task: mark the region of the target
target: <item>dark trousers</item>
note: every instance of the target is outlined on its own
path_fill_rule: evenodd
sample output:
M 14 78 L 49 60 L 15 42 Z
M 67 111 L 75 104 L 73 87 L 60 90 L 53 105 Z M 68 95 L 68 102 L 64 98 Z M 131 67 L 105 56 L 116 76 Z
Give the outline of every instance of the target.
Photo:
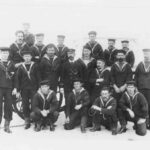
M 85 128 L 87 125 L 87 108 L 86 107 L 84 108 L 79 109 L 81 110 L 76 110 L 72 111 L 72 112 L 69 117 L 70 119 L 69 123 L 67 123 L 67 126 L 66 124 L 68 130 L 74 129 L 76 126 L 80 125 L 80 126 Z
M 117 128 L 117 115 L 116 114 L 108 115 L 101 114 L 98 112 L 97 111 L 93 117 L 93 123 L 95 126 L 99 126 L 103 125 L 104 126 L 108 129 L 111 130 L 115 128 Z
M 136 134 L 141 135 L 145 135 L 146 133 L 146 128 L 147 130 L 146 126 L 146 122 L 141 124 L 137 124 L 137 123 L 140 118 L 136 116 L 133 118 L 132 119 L 127 111 L 122 111 L 120 108 L 119 110 L 119 118 L 121 126 L 126 126 L 127 125 L 127 121 L 129 121 L 133 122 L 135 126 Z
M 23 89 L 21 92 L 22 101 L 23 107 L 23 114 L 25 118 L 29 118 L 30 117 L 31 109 L 31 105 L 33 97 L 35 93 L 35 90 L 29 89 Z
M 34 112 L 33 111 L 30 115 L 30 117 L 33 121 L 33 122 L 37 123 L 46 124 L 53 124 L 57 121 L 59 114 L 56 110 L 55 112 L 51 113 L 49 113 L 47 117 L 43 117 L 41 114 Z
M 9 121 L 13 120 L 12 119 L 12 89 L 6 88 L 0 88 L 0 124 L 2 120 L 3 110 L 3 100 L 4 102 L 4 118 Z

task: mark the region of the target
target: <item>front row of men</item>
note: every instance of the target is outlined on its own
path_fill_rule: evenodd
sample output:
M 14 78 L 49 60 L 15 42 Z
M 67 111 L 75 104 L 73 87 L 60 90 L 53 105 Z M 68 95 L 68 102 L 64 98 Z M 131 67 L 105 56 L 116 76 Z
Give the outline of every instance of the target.
M 64 127 L 66 130 L 70 130 L 80 124 L 82 133 L 86 132 L 86 127 L 93 126 L 91 131 L 101 130 L 101 125 L 105 125 L 107 129 L 111 130 L 113 135 L 127 131 L 126 130 L 126 125 L 128 120 L 134 122 L 134 128 L 137 134 L 142 135 L 146 135 L 146 119 L 149 115 L 147 102 L 144 96 L 139 92 L 138 92 L 135 84 L 132 80 L 132 71 L 130 66 L 127 62 L 126 64 L 124 51 L 118 50 L 116 57 L 117 58 L 110 71 L 105 65 L 105 61 L 101 58 L 96 60 L 90 57 L 91 51 L 84 47 L 82 58 L 74 61 L 74 50 L 68 51 L 69 62 L 71 66 L 67 68 L 71 70 L 68 74 L 70 78 L 66 78 L 69 82 L 70 86 L 65 88 L 66 84 L 64 79 L 67 75 L 65 67 L 67 66 L 65 63 L 61 72 L 65 95 L 66 100 L 65 104 L 66 104 L 65 110 L 66 120 Z M 23 62 L 16 71 L 14 65 L 8 59 L 8 51 L 1 50 L 0 74 L 0 122 L 2 119 L 3 98 L 4 100 L 4 115 L 5 121 L 4 130 L 9 133 L 11 132 L 9 125 L 12 118 L 12 94 L 19 98 L 21 93 L 23 108 L 23 112 L 25 120 L 25 129 L 30 128 L 30 121 L 35 122 L 35 131 L 40 131 L 42 126 L 50 125 L 50 130 L 54 131 L 55 127 L 54 123 L 56 122 L 59 115 L 59 103 L 56 97 L 57 79 L 57 63 L 54 63 L 54 51 L 51 44 L 47 49 L 45 54 L 39 65 L 31 61 L 32 57 L 31 53 L 25 50 L 22 54 Z M 121 126 L 120 131 L 117 131 L 117 123 L 119 119 Z M 51 62 L 55 66 L 50 74 Z M 41 80 L 41 76 L 48 76 L 42 79 L 52 79 L 50 80 Z M 111 92 L 110 83 L 112 83 L 112 88 L 115 90 Z M 139 75 L 136 78 L 137 84 L 139 79 Z M 31 109 L 30 106 L 30 99 L 31 101 Z M 138 67 L 137 73 L 140 69 Z

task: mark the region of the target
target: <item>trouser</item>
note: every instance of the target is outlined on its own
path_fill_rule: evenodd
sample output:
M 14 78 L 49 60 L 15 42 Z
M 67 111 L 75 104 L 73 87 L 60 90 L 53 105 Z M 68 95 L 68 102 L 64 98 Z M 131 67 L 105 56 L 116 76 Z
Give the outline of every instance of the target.
M 31 118 L 33 122 L 37 123 L 46 124 L 54 124 L 57 120 L 59 115 L 58 111 L 52 112 L 54 113 L 50 113 L 46 116 L 48 117 L 44 117 L 40 114 L 33 111 L 32 113 L 31 111 L 30 118 Z
M 93 117 L 93 125 L 100 127 L 102 125 L 106 127 L 107 129 L 112 130 L 117 128 L 117 115 L 116 114 L 108 115 L 101 114 L 98 112 L 97 111 Z
M 26 118 L 30 118 L 31 109 L 31 105 L 33 97 L 35 93 L 35 90 L 29 89 L 23 89 L 21 92 L 22 101 L 23 107 L 23 114 L 25 118 L 26 120 Z
M 6 88 L 0 88 L 0 124 L 2 120 L 3 110 L 3 100 L 4 102 L 4 117 L 7 121 L 11 121 L 12 119 L 12 89 Z
M 69 130 L 73 129 L 77 126 L 80 125 L 82 127 L 86 128 L 87 124 L 87 108 L 85 107 L 83 108 L 82 108 L 79 110 L 75 110 L 71 113 L 69 117 L 70 119 L 69 123 L 68 123 L 64 126 L 67 126 L 68 131 Z
M 146 124 L 146 122 L 141 124 L 139 124 L 137 123 L 140 118 L 136 116 L 133 118 L 131 118 L 128 112 L 124 111 L 123 112 L 120 108 L 119 110 L 119 118 L 121 126 L 126 126 L 127 125 L 127 121 L 130 121 L 134 123 L 135 127 L 136 134 L 141 135 L 145 135 L 147 131 Z
M 145 97 L 148 103 L 148 112 L 149 110 L 147 118 L 149 120 L 150 112 L 150 89 L 139 89 L 139 93 L 140 91 Z M 148 120 L 148 124 L 150 124 L 150 120 L 149 122 Z

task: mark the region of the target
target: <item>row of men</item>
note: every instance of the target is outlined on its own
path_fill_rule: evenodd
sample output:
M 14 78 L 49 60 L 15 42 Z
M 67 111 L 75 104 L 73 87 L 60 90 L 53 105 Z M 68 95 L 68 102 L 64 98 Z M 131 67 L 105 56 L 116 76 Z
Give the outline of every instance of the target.
M 93 59 L 92 50 L 84 45 L 82 59 L 74 60 L 75 53 L 75 49 L 68 49 L 66 53 L 67 54 L 66 61 L 63 62 L 63 56 L 58 57 L 55 45 L 49 43 L 42 51 L 44 52 L 43 56 L 40 61 L 35 59 L 39 59 L 39 56 L 35 57 L 32 50 L 24 42 L 23 33 L 24 32 L 20 31 L 15 34 L 17 38 L 16 43 L 12 44 L 9 53 L 9 62 L 4 57 L 3 59 L 5 63 L 1 63 L 1 67 L 5 73 L 6 78 L 10 78 L 14 76 L 14 84 L 12 85 L 4 83 L 3 76 L 1 82 L 2 88 L 6 88 L 2 93 L 2 99 L 7 93 L 10 97 L 12 89 L 14 95 L 18 95 L 18 93 L 21 93 L 23 105 L 23 109 L 25 120 L 26 128 L 30 128 L 30 116 L 29 99 L 31 99 L 37 90 L 39 86 L 40 81 L 47 79 L 51 82 L 50 83 L 51 90 L 57 92 L 58 82 L 59 77 L 60 79 L 60 83 L 62 83 L 64 88 L 65 97 L 66 103 L 66 107 L 69 100 L 68 97 L 69 93 L 72 92 L 73 86 L 73 79 L 77 77 L 83 80 L 84 87 L 87 91 L 90 97 L 90 105 L 92 105 L 96 97 L 98 97 L 103 86 L 112 84 L 114 90 L 113 95 L 118 103 L 126 87 L 126 82 L 132 80 L 132 76 L 131 63 L 130 65 L 126 62 L 127 58 L 126 51 L 124 50 L 116 50 L 115 58 L 115 62 L 112 66 L 110 71 L 107 67 L 107 62 L 103 54 L 102 54 L 94 58 Z M 148 78 L 149 68 L 149 58 L 145 54 L 144 64 L 143 62 L 137 67 L 136 76 L 136 80 L 139 90 L 144 94 L 148 102 L 149 96 L 149 86 Z M 10 66 L 14 66 L 14 75 L 13 72 Z M 91 31 L 89 35 L 97 35 Z M 10 122 L 10 119 L 6 119 L 6 122 Z M 20 45 L 17 41 L 21 41 Z M 67 112 L 65 107 L 65 114 Z M 58 52 L 63 52 L 63 50 Z M 144 70 L 140 70 L 144 68 Z

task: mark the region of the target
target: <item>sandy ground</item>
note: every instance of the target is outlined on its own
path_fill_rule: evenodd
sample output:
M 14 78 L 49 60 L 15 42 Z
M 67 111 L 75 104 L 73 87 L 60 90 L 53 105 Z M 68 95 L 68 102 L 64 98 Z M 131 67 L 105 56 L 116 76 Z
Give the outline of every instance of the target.
M 51 150 L 68 149 L 72 150 L 83 149 L 91 149 L 95 148 L 104 147 L 109 149 L 112 148 L 116 149 L 116 148 L 120 149 L 118 145 L 118 143 L 122 143 L 124 144 L 122 148 L 124 148 L 129 145 L 134 143 L 136 145 L 142 142 L 147 143 L 149 142 L 150 136 L 150 131 L 148 131 L 147 135 L 143 137 L 139 136 L 137 136 L 134 132 L 132 128 L 133 124 L 132 123 L 128 123 L 128 130 L 127 132 L 123 134 L 119 134 L 116 136 L 112 136 L 111 133 L 104 128 L 102 126 L 102 131 L 95 132 L 93 133 L 88 130 L 90 129 L 87 129 L 87 133 L 83 135 L 80 131 L 80 127 L 70 131 L 66 131 L 63 129 L 64 115 L 65 114 L 61 113 L 58 120 L 56 124 L 57 126 L 55 132 L 52 132 L 48 130 L 50 129 L 41 130 L 43 131 L 36 133 L 33 129 L 34 126 L 27 130 L 24 130 L 23 126 L 17 127 L 13 127 L 11 128 L 13 132 L 12 134 L 8 134 L 3 131 L 3 122 L 2 124 L 0 132 L 0 150 L 48 150 L 46 149 Z M 19 125 L 23 125 L 24 121 L 21 119 L 14 113 L 13 120 L 11 123 L 11 126 Z M 137 150 L 138 146 L 137 146 L 136 150 Z

